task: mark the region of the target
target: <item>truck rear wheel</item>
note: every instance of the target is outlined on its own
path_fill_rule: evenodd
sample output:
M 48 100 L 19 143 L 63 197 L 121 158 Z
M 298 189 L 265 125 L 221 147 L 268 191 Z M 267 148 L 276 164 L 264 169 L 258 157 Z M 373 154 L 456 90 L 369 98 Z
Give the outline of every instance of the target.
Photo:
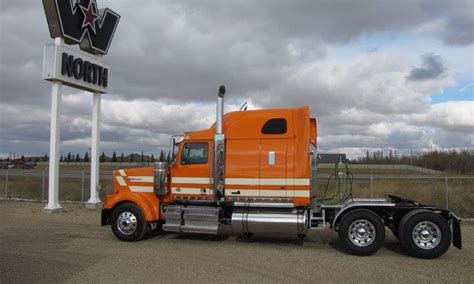
M 374 254 L 383 244 L 385 237 L 385 229 L 380 217 L 377 214 L 370 210 L 364 209 L 356 209 L 346 214 L 341 221 L 339 225 L 339 230 L 338 232 L 340 240 L 351 254 L 365 256 Z
M 138 206 L 132 203 L 124 203 L 115 208 L 112 214 L 111 219 L 111 224 L 112 230 L 115 236 L 119 239 L 123 241 L 137 241 L 143 239 L 146 233 L 147 229 L 147 223 L 141 211 Z
M 400 236 L 401 242 L 410 254 L 418 258 L 431 259 L 439 257 L 447 251 L 451 243 L 451 231 L 447 220 L 441 216 L 429 211 L 421 211 L 412 215 L 404 222 L 400 225 Z

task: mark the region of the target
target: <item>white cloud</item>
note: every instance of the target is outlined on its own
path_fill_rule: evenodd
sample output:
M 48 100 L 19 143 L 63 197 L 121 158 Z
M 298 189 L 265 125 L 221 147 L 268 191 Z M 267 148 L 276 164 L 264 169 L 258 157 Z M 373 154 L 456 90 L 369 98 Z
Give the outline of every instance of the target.
M 428 112 L 420 115 L 415 115 L 414 121 L 421 125 L 427 125 L 445 130 L 464 132 L 467 135 L 474 135 L 474 101 L 453 101 L 433 105 Z
M 456 86 L 458 78 L 473 78 L 472 50 L 472 1 L 431 1 L 428 8 L 425 1 L 383 1 L 371 4 L 371 9 L 353 1 L 331 2 L 244 2 L 152 2 L 139 0 L 132 10 L 127 1 L 107 1 L 99 3 L 100 7 L 109 7 L 123 15 L 113 44 L 105 60 L 111 65 L 110 94 L 104 95 L 102 103 L 102 146 L 105 151 L 152 151 L 168 146 L 168 135 L 207 127 L 215 120 L 215 100 L 218 84 L 227 86 L 226 110 L 237 109 L 243 101 L 249 101 L 249 109 L 308 105 L 318 120 L 321 151 L 345 151 L 354 155 L 364 153 L 366 149 L 395 148 L 399 149 L 460 148 L 473 147 L 472 102 L 431 104 L 430 96 L 441 93 L 446 86 Z M 50 84 L 41 80 L 42 46 L 50 40 L 40 1 L 12 1 L 3 3 L 0 8 L 0 84 L 1 105 L 0 110 L 0 151 L 47 152 L 49 139 Z M 92 94 L 64 88 L 61 138 L 65 149 L 82 152 L 90 145 Z M 425 67 L 419 58 L 423 54 L 432 54 L 439 60 L 437 76 L 416 81 L 407 80 L 414 66 Z M 17 25 L 17 15 L 20 10 L 34 25 Z

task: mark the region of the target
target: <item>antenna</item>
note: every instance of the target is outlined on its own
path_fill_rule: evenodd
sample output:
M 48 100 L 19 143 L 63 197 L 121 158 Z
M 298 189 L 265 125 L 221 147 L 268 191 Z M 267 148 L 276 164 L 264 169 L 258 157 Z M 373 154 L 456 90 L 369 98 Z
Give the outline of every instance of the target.
M 246 111 L 248 107 L 248 106 L 247 102 L 245 102 L 240 106 L 239 110 L 242 111 Z

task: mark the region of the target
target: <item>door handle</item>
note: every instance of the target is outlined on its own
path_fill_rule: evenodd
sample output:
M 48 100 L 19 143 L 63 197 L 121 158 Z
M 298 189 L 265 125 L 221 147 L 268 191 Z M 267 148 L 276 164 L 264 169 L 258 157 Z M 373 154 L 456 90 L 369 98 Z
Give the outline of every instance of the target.
M 240 194 L 240 189 L 239 191 L 234 191 L 230 193 L 232 194 Z

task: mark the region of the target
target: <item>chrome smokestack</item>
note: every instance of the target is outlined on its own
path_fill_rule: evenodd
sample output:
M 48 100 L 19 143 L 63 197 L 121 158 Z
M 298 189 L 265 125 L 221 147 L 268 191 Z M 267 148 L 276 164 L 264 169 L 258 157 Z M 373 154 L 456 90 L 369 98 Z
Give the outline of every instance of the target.
M 225 88 L 222 84 L 219 89 L 217 101 L 216 118 L 216 133 L 214 139 L 214 159 L 213 172 L 214 194 L 215 200 L 222 201 L 224 200 L 225 170 L 224 168 L 225 164 L 225 136 L 223 132 L 223 104 L 225 92 Z
M 224 100 L 225 90 L 226 92 L 225 86 L 221 85 L 219 88 L 218 96 L 217 101 L 217 106 L 216 117 L 217 115 L 216 122 L 216 134 L 222 134 L 223 132 L 223 116 Z

